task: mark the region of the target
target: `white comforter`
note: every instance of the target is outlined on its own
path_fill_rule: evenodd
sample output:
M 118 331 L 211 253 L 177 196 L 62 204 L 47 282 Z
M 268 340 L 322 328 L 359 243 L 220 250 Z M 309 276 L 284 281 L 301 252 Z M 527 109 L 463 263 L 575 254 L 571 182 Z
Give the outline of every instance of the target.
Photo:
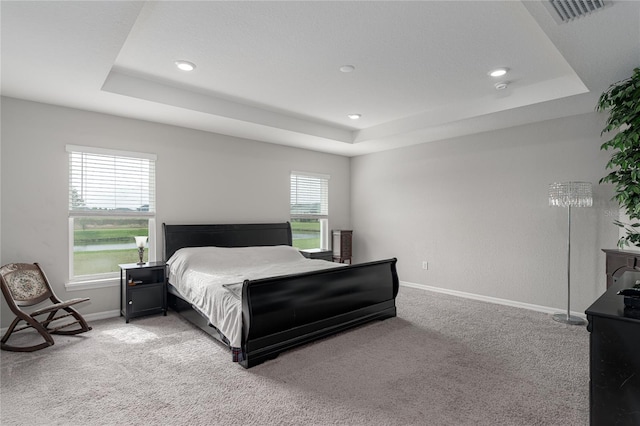
M 255 279 L 334 268 L 346 265 L 315 259 L 307 259 L 295 248 L 287 246 L 231 248 L 211 247 L 185 248 L 179 250 L 168 260 L 169 270 L 169 281 L 185 299 L 197 307 L 209 320 L 229 341 L 231 347 L 241 347 L 242 319 L 242 304 L 237 292 L 245 279 Z

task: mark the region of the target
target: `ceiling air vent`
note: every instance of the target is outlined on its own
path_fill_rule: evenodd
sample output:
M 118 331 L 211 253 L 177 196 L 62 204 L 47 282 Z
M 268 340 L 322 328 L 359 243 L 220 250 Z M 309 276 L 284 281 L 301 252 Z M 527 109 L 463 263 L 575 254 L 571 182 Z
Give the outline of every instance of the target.
M 605 7 L 611 1 L 603 0 L 548 0 L 547 7 L 550 11 L 558 23 L 568 22 L 586 15 L 588 15 Z

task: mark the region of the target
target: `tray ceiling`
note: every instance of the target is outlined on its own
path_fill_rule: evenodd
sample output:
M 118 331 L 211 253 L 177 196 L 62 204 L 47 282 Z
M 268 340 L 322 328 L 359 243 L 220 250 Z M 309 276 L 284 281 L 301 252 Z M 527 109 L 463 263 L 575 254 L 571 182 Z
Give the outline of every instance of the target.
M 501 1 L 329 2 L 160 1 L 156 2 L 22 2 L 2 1 L 2 95 L 112 114 L 350 156 L 592 111 L 599 94 L 610 84 L 631 74 L 631 70 L 640 64 L 640 6 L 638 2 L 614 2 L 589 15 L 560 25 L 542 2 Z M 189 73 L 176 69 L 175 60 L 193 61 L 197 68 Z M 498 67 L 508 67 L 508 75 L 492 79 L 487 72 Z M 353 72 L 340 72 L 343 65 L 353 65 Z M 496 90 L 495 83 L 507 83 L 506 89 Z M 360 120 L 350 120 L 348 114 L 361 114 Z

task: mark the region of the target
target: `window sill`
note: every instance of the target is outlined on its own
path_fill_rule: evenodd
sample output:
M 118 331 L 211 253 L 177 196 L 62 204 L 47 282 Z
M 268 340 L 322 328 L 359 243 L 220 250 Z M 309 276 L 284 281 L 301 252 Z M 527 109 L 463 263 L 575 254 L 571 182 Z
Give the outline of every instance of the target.
M 113 278 L 99 279 L 92 280 L 72 281 L 65 283 L 65 287 L 67 291 L 72 291 L 92 289 L 112 287 L 116 287 L 120 285 L 120 279 L 116 277 Z

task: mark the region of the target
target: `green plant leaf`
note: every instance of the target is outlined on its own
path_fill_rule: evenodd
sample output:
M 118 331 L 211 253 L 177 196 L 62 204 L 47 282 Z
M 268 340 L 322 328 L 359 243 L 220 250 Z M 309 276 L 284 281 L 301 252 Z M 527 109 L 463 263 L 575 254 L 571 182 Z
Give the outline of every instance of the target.
M 632 76 L 626 79 L 610 85 L 599 97 L 596 106 L 596 111 L 609 112 L 600 136 L 611 133 L 611 138 L 600 145 L 601 150 L 611 150 L 612 154 L 605 168 L 611 172 L 600 179 L 599 183 L 608 183 L 613 185 L 615 193 L 612 199 L 618 202 L 620 208 L 626 211 L 631 223 L 625 224 L 617 220 L 613 221 L 614 225 L 624 229 L 627 234 L 618 241 L 619 247 L 640 243 L 640 234 L 638 230 L 640 226 L 640 169 L 640 66 L 633 69 Z

